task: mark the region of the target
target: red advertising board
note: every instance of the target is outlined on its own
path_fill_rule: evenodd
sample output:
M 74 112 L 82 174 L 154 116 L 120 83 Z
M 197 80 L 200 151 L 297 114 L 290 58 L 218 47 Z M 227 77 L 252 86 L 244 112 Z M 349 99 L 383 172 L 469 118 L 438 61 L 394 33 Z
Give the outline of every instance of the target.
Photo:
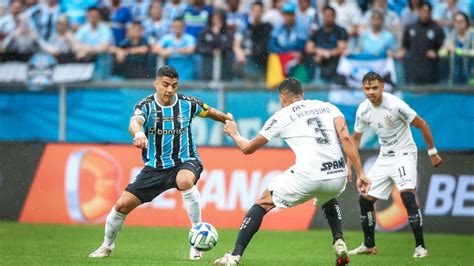
M 43 154 L 20 217 L 20 222 L 73 224 L 80 223 L 102 223 L 118 197 L 131 179 L 137 175 L 143 166 L 139 149 L 130 146 L 118 145 L 50 144 L 48 144 Z M 291 150 L 281 149 L 266 149 L 249 156 L 244 155 L 235 148 L 200 148 L 199 152 L 205 169 L 197 186 L 201 192 L 201 199 L 203 211 L 203 220 L 211 223 L 218 227 L 238 228 L 247 210 L 251 207 L 272 178 L 281 173 L 295 161 Z M 182 204 L 180 191 L 173 189 L 164 193 L 151 202 L 140 206 L 127 217 L 126 224 L 131 225 L 158 226 L 174 226 L 189 227 L 189 221 Z M 316 210 L 311 201 L 293 208 L 282 210 L 274 210 L 267 215 L 262 225 L 262 229 L 295 230 L 307 230 Z

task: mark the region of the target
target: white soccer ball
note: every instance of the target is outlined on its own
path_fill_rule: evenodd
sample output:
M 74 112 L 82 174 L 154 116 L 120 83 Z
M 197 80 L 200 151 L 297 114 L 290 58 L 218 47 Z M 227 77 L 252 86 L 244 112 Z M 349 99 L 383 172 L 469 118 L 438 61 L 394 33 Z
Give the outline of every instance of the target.
M 218 237 L 218 233 L 214 226 L 208 223 L 204 222 L 191 228 L 188 236 L 190 245 L 200 251 L 208 251 L 217 245 Z

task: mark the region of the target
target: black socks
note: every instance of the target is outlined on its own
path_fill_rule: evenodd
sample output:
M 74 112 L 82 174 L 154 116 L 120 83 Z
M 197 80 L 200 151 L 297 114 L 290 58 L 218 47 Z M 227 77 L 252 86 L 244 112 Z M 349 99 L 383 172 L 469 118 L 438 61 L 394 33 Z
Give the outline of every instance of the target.
M 321 206 L 324 215 L 327 220 L 332 232 L 333 240 L 333 244 L 339 239 L 343 239 L 342 226 L 342 218 L 340 208 L 340 206 L 336 198 L 333 198 Z
M 364 234 L 364 245 L 369 248 L 375 247 L 375 226 L 376 224 L 374 206 L 374 202 L 367 199 L 361 196 L 359 198 L 360 209 L 361 213 L 360 216 L 362 227 Z
M 266 214 L 266 210 L 258 204 L 254 204 L 249 210 L 246 215 L 242 222 L 238 236 L 236 242 L 234 250 L 231 255 L 238 255 L 242 256 L 245 249 L 255 233 L 259 230 L 262 221 L 265 214 Z
M 411 192 L 402 192 L 401 195 L 402 200 L 407 210 L 408 216 L 408 220 L 414 234 L 415 239 L 416 243 L 416 247 L 421 246 L 425 247 L 423 235 L 423 231 L 422 227 L 423 223 L 421 212 L 416 202 L 415 194 Z

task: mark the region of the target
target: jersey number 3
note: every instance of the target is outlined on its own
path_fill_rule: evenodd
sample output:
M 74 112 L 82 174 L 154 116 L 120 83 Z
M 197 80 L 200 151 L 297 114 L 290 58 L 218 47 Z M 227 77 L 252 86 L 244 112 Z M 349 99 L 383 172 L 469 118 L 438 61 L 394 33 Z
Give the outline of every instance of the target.
M 326 131 L 322 122 L 318 117 L 314 117 L 307 120 L 307 125 L 313 129 L 317 135 L 322 135 L 315 138 L 318 144 L 327 145 L 331 144 L 330 143 L 330 139 L 329 139 Z

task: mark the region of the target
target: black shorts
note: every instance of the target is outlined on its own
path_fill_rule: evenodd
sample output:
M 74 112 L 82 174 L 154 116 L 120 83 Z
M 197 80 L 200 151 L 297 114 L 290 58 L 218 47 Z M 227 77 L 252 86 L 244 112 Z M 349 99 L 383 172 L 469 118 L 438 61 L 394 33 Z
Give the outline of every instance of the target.
M 198 160 L 189 160 L 177 166 L 167 169 L 158 170 L 149 166 L 145 166 L 137 176 L 128 185 L 124 190 L 131 193 L 140 199 L 141 203 L 149 202 L 165 191 L 172 188 L 177 188 L 176 178 L 179 171 L 185 169 L 195 173 L 195 185 L 200 177 L 203 168 L 201 164 Z

